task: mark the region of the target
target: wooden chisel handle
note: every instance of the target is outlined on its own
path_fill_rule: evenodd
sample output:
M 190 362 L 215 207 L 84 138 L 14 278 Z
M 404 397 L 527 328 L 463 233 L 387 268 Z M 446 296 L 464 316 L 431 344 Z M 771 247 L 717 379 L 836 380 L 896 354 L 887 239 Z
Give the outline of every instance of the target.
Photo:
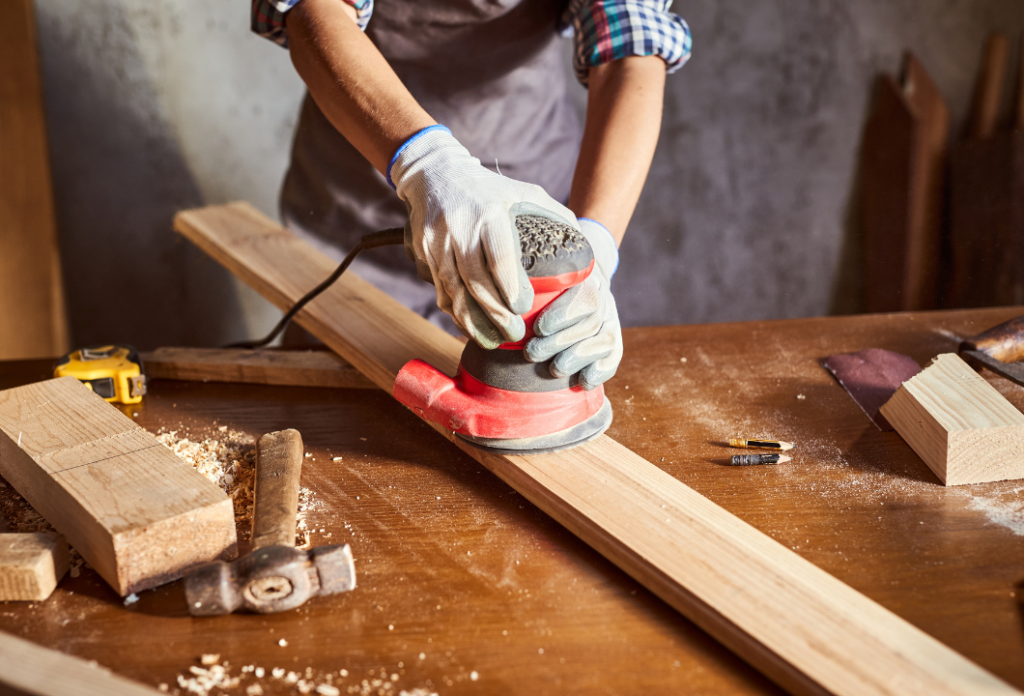
M 293 429 L 267 433 L 258 439 L 256 450 L 256 475 L 252 535 L 252 549 L 257 549 L 272 545 L 294 547 L 299 486 L 303 454 L 303 445 L 300 433 Z
M 977 350 L 995 359 L 1005 363 L 1013 363 L 1024 359 L 1024 315 L 1007 321 L 970 338 L 966 339 L 961 345 L 961 350 Z

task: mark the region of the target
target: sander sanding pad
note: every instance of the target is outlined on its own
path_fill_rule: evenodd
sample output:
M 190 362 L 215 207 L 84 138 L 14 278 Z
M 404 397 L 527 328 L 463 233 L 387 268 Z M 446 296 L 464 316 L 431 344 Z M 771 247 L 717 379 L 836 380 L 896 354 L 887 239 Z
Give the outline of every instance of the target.
M 869 348 L 857 352 L 831 355 L 822 361 L 823 366 L 831 372 L 843 387 L 880 430 L 887 431 L 894 430 L 879 410 L 893 395 L 903 383 L 922 370 L 912 357 L 879 348 Z

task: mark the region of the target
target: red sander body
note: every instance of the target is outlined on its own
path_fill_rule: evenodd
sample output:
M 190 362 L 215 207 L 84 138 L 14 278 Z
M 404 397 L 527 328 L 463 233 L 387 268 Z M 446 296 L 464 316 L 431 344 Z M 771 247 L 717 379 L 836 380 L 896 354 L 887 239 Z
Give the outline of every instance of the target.
M 550 361 L 532 364 L 523 355 L 524 344 L 534 336 L 533 323 L 539 313 L 565 291 L 584 281 L 594 269 L 594 255 L 585 237 L 571 226 L 534 215 L 520 215 L 515 218 L 520 237 L 523 264 L 535 293 L 534 306 L 523 317 L 527 330 L 523 340 L 486 351 L 471 341 L 465 348 L 454 379 L 421 360 L 409 361 L 397 375 L 394 386 L 394 397 L 427 420 L 443 425 L 470 442 L 503 453 L 533 453 L 559 450 L 581 444 L 605 432 L 612 422 L 612 410 L 601 386 L 587 392 L 577 385 L 578 374 L 559 379 L 550 373 Z

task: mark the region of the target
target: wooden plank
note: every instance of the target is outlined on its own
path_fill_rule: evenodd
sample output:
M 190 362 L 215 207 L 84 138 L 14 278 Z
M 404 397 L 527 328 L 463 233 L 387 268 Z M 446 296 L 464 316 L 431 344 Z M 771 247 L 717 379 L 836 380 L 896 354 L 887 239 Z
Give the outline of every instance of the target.
M 69 553 L 66 541 L 59 535 L 51 532 L 0 534 L 0 601 L 39 601 L 48 598 L 69 568 Z
M 1019 131 L 1024 130 L 1024 31 L 1019 35 L 1018 46 L 1018 64 L 1017 81 L 1014 110 L 1014 129 Z
M 945 195 L 946 167 L 950 126 L 949 109 L 942 95 L 923 66 L 911 52 L 905 58 L 902 89 L 909 107 L 914 116 L 917 134 L 910 180 L 910 203 L 902 310 L 925 310 L 938 308 L 942 225 Z
M 937 356 L 931 365 L 905 383 L 882 408 L 881 412 L 903 438 L 946 485 L 955 485 L 1024 478 L 1024 415 L 955 353 Z
M 877 83 L 872 111 L 865 132 L 862 152 L 861 187 L 865 274 L 865 298 L 868 311 L 913 311 L 937 308 L 946 159 L 949 130 L 949 113 L 947 105 L 927 72 L 912 53 L 905 56 L 902 82 L 898 84 L 891 76 L 882 75 Z
M 148 379 L 164 379 L 188 381 L 245 383 L 272 385 L 341 388 L 376 388 L 374 384 L 348 363 L 331 351 L 265 350 L 163 347 L 151 352 L 140 354 Z
M 1004 34 L 995 31 L 987 39 L 976 80 L 969 119 L 969 139 L 979 140 L 988 138 L 995 134 L 997 125 L 1007 70 L 1009 47 L 1009 38 Z
M 798 694 L 999 694 L 1019 692 L 710 501 L 606 436 L 566 452 L 527 456 L 504 456 L 477 449 L 434 425 L 453 442 L 668 603 L 786 689 Z M 297 320 L 388 391 L 395 374 L 408 359 L 423 358 L 452 375 L 458 362 L 462 344 L 355 276 L 347 275 L 299 314 Z M 178 213 L 174 228 L 283 309 L 333 271 L 334 263 L 245 203 L 237 203 Z
M 123 596 L 176 579 L 198 564 L 237 552 L 232 503 L 221 490 L 115 408 L 70 376 L 0 392 L 0 474 L 71 543 L 110 585 Z
M 55 356 L 67 352 L 67 333 L 53 197 L 48 158 L 41 84 L 31 0 L 12 0 L 4 4 L 4 22 L 0 23 L 0 63 L 6 67 L 0 71 L 0 359 Z
M 70 693 L 79 696 L 154 696 L 162 692 L 115 674 L 95 663 L 64 654 L 58 651 L 45 648 L 7 633 L 0 632 L 0 689 L 0 693 L 29 694 L 36 696 L 65 696 Z
M 919 131 L 914 116 L 899 86 L 891 76 L 883 75 L 877 80 L 873 108 L 865 130 L 861 159 L 861 195 L 865 300 L 867 312 L 895 311 L 903 309 L 908 231 L 910 227 L 912 203 L 911 177 L 916 160 L 915 154 Z

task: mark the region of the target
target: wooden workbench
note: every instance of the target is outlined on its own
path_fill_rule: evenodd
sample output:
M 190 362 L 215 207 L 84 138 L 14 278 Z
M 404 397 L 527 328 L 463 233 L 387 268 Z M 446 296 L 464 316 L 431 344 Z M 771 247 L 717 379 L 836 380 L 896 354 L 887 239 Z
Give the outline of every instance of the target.
M 155 381 L 135 419 L 149 430 L 190 428 L 190 437 L 217 436 L 219 425 L 254 435 L 291 426 L 301 431 L 309 453 L 302 479 L 319 504 L 309 514 L 314 543 L 351 543 L 360 586 L 349 594 L 312 600 L 295 613 L 192 619 L 186 614 L 180 582 L 147 592 L 128 607 L 92 571 L 65 580 L 46 603 L 0 605 L 0 629 L 99 663 L 146 683 L 170 685 L 205 653 L 218 653 L 235 676 L 247 665 L 264 667 L 263 693 L 296 693 L 295 687 L 270 676 L 274 666 L 315 676 L 333 673 L 342 693 L 363 682 L 390 695 L 422 688 L 442 694 L 645 693 L 766 694 L 777 689 L 381 392 Z M 635 329 L 624 331 L 625 359 L 607 391 L 616 411 L 611 436 L 736 515 L 1015 686 L 1024 688 L 1024 609 L 1017 597 L 1024 586 L 1024 482 L 1009 482 L 945 488 L 895 432 L 880 433 L 818 362 L 830 354 L 880 346 L 908 354 L 924 365 L 937 353 L 955 351 L 960 339 L 1023 312 L 1011 308 L 986 310 Z M 735 468 L 720 464 L 733 452 L 723 443 L 733 436 L 768 436 L 798 443 L 793 462 L 775 467 Z M 47 377 L 49 362 L 0 362 L 0 389 Z M 1016 407 L 1024 409 L 1024 390 L 988 373 L 984 374 Z M 384 668 L 392 687 L 372 686 Z M 232 694 L 257 681 L 249 674 Z

